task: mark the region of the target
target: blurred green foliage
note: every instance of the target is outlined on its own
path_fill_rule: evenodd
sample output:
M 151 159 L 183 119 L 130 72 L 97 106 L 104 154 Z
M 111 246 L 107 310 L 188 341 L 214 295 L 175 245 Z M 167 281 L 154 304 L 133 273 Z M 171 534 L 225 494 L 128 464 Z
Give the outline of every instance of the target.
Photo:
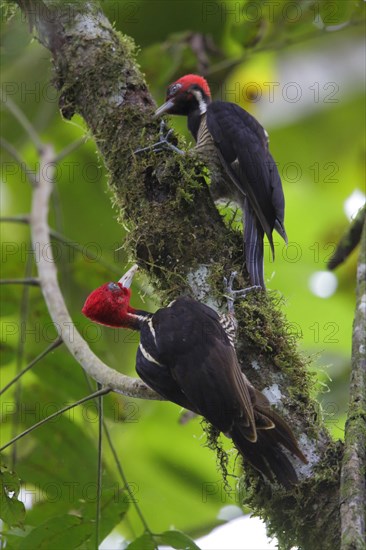
M 283 298 L 283 305 L 304 354 L 311 357 L 319 378 L 320 402 L 334 436 L 341 438 L 347 403 L 357 251 L 337 272 L 338 288 L 328 299 L 318 297 L 308 286 L 313 273 L 324 269 L 333 247 L 348 224 L 343 204 L 356 188 L 363 190 L 364 102 L 358 63 L 363 30 L 364 4 L 360 1 L 237 2 L 225 1 L 123 1 L 102 1 L 103 9 L 117 29 L 132 36 L 141 47 L 138 60 L 158 103 L 163 100 L 166 86 L 184 73 L 205 71 L 217 98 L 238 102 L 266 124 L 271 137 L 271 149 L 280 168 L 286 197 L 286 225 L 291 245 L 286 249 L 278 239 L 276 263 L 265 262 L 269 288 Z M 224 491 L 213 453 L 207 449 L 198 418 L 185 425 L 178 424 L 179 409 L 173 404 L 132 400 L 116 394 L 105 397 L 105 418 L 125 472 L 144 515 L 154 533 L 172 526 L 196 535 L 210 530 L 221 507 L 235 502 L 235 494 Z M 112 203 L 104 167 L 91 139 L 58 164 L 50 223 L 52 227 L 82 247 L 81 252 L 59 241 L 53 240 L 63 292 L 75 324 L 99 356 L 112 367 L 133 376 L 138 335 L 92 325 L 80 313 L 89 291 L 123 273 L 129 260 L 123 248 L 125 230 Z M 16 446 L 15 469 L 26 493 L 33 494 L 33 506 L 25 518 L 27 529 L 47 520 L 56 534 L 59 526 L 55 517 L 84 510 L 96 500 L 86 492 L 95 484 L 97 463 L 97 414 L 92 404 L 78 408 L 33 432 Z M 31 36 L 23 16 L 17 10 L 1 29 L 2 94 L 20 107 L 45 141 L 52 143 L 58 152 L 88 131 L 78 116 L 67 122 L 59 115 L 57 94 L 51 84 L 53 73 L 49 53 Z M 18 394 L 13 388 L 7 392 L 2 404 L 2 442 L 61 407 L 87 394 L 90 390 L 82 370 L 61 346 L 25 375 Z M 38 288 L 16 286 L 2 286 L 2 340 L 1 387 L 48 345 L 56 335 Z M 28 226 L 2 222 L 2 278 L 23 278 L 29 255 L 37 261 L 37 251 L 31 252 Z M 2 162 L 2 216 L 29 213 L 31 190 L 25 174 L 5 150 Z M 7 108 L 2 104 L 2 136 L 13 145 L 35 174 L 39 160 L 26 134 Z M 131 503 L 113 508 L 106 523 L 111 529 L 130 508 L 120 528 L 129 539 L 142 533 L 142 526 Z M 104 485 L 106 492 L 124 489 L 106 441 L 104 445 Z M 156 309 L 148 283 L 141 278 L 134 288 L 134 306 Z M 174 119 L 171 124 L 190 139 L 183 120 Z M 11 469 L 14 457 L 10 452 L 2 458 Z M 28 295 L 28 308 L 21 307 L 23 294 Z M 44 534 L 33 531 L 34 541 L 41 541 Z M 19 537 L 13 537 L 12 547 L 20 547 Z M 112 271 L 98 260 L 114 266 Z M 25 353 L 19 352 L 21 339 Z M 90 526 L 85 518 L 85 533 Z M 299 89 L 302 97 L 294 100 Z M 21 399 L 16 409 L 15 398 Z

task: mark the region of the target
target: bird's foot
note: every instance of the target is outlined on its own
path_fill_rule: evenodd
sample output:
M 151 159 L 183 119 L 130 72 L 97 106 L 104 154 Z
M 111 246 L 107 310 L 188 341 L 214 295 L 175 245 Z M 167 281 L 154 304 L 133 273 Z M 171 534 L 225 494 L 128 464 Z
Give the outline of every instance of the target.
M 165 132 L 165 122 L 162 120 L 160 124 L 159 137 L 159 141 L 147 147 L 135 150 L 134 153 L 137 154 L 148 151 L 159 152 L 165 149 L 169 149 L 179 154 L 185 155 L 183 151 L 177 147 L 172 143 L 169 140 L 173 132 L 173 129 L 168 130 L 168 132 Z
M 234 315 L 234 303 L 236 299 L 241 298 L 245 298 L 247 294 L 255 290 L 262 290 L 261 286 L 257 285 L 251 286 L 243 289 L 235 290 L 233 288 L 233 283 L 238 273 L 234 271 L 231 274 L 229 278 L 224 277 L 225 296 L 227 300 L 227 305 L 229 314 Z

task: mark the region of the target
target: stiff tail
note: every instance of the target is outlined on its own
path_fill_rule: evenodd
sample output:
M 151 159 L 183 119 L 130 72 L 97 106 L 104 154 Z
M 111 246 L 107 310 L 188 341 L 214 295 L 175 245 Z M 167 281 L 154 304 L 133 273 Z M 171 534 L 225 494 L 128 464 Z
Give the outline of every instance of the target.
M 260 286 L 265 290 L 264 275 L 264 255 L 263 242 L 264 232 L 251 208 L 249 207 L 246 200 L 244 211 L 244 235 L 245 251 L 246 265 L 250 278 L 251 284 L 254 285 Z
M 253 400 L 254 414 L 257 432 L 257 442 L 250 442 L 246 436 L 245 428 L 239 424 L 235 425 L 231 432 L 231 436 L 235 445 L 244 458 L 248 460 L 252 465 L 255 468 L 272 481 L 274 476 L 287 490 L 299 482 L 295 470 L 290 461 L 284 452 L 282 447 L 288 449 L 291 453 L 299 458 L 302 462 L 307 463 L 307 460 L 299 448 L 295 437 L 290 428 L 280 415 L 275 412 L 270 406 L 269 402 L 263 394 L 251 387 L 251 395 Z
M 274 227 L 279 234 L 284 240 L 287 246 L 288 244 L 288 238 L 283 223 L 276 219 Z
M 281 485 L 283 485 L 286 489 L 290 489 L 298 483 L 297 475 L 291 463 L 278 444 L 273 442 L 266 432 L 262 432 L 258 433 L 258 438 L 256 443 L 252 443 L 247 440 L 241 430 L 241 426 L 236 426 L 232 431 L 231 436 L 236 447 L 246 460 L 247 459 L 253 467 L 259 471 L 270 480 L 273 481 L 274 476 Z

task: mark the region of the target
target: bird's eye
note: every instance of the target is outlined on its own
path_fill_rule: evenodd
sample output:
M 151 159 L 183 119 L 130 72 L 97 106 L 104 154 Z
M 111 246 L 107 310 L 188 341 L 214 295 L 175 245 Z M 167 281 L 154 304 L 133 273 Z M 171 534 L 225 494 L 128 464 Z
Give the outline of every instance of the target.
M 119 285 L 116 283 L 112 282 L 108 284 L 108 289 L 112 291 L 112 292 L 119 291 L 120 289 Z
M 182 86 L 181 84 L 175 83 L 168 88 L 168 96 L 170 97 L 176 94 L 178 91 Z

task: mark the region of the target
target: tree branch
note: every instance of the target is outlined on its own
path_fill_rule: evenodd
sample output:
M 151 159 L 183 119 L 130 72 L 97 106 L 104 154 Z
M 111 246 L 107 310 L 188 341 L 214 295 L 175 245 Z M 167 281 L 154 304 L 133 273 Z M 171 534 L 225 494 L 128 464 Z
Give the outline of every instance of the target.
M 0 397 L 4 393 L 16 382 L 37 363 L 55 349 L 63 343 L 61 338 L 57 337 L 54 342 L 53 342 L 42 352 L 36 357 L 24 368 L 19 372 L 17 374 L 13 379 L 2 388 L 0 390 Z
M 192 155 L 156 154 L 135 155 L 134 150 L 156 142 L 159 130 L 158 122 L 152 120 L 154 103 L 136 63 L 134 45 L 130 39 L 115 32 L 94 1 L 70 10 L 62 1 L 49 3 L 49 9 L 58 16 L 47 17 L 47 26 L 42 20 L 42 10 L 32 16 L 41 40 L 52 52 L 57 78 L 62 113 L 68 119 L 78 112 L 89 126 L 110 175 L 110 183 L 123 218 L 129 229 L 125 246 L 150 275 L 163 302 L 186 292 L 209 304 L 219 304 L 222 297 L 222 278 L 234 270 L 243 274 L 241 286 L 247 281 L 243 263 L 242 236 L 225 225 L 214 205 L 206 185 L 207 171 Z M 320 539 L 324 550 L 338 548 L 340 538 L 339 499 L 339 468 L 343 445 L 332 442 L 310 394 L 312 383 L 286 322 L 270 293 L 257 293 L 235 307 L 239 326 L 238 358 L 248 378 L 272 399 L 299 436 L 300 444 L 309 460 L 309 467 L 293 462 L 303 483 L 291 494 L 270 486 L 257 474 L 247 467 L 244 479 L 250 489 L 244 500 L 265 518 L 271 534 L 275 534 L 284 549 L 296 544 L 305 549 L 317 547 Z M 40 277 L 48 307 L 67 323 L 70 319 L 61 295 L 54 303 L 52 295 L 57 287 L 55 269 L 50 262 L 40 264 Z M 74 342 L 84 350 L 69 349 L 92 377 L 102 383 L 102 378 L 111 376 L 111 386 L 116 388 L 120 378 L 97 358 L 74 337 Z M 48 229 L 45 215 L 50 189 L 45 185 L 36 189 L 33 202 L 33 212 L 40 208 L 43 214 L 41 223 L 32 215 L 33 241 L 47 243 Z M 25 12 L 33 7 L 33 0 L 18 0 Z
M 15 161 L 28 178 L 32 185 L 35 185 L 35 180 L 34 175 L 25 162 L 18 153 L 18 152 L 12 144 L 8 142 L 3 138 L 0 137 L 0 145 L 3 149 L 7 151 L 8 153 Z
M 342 465 L 340 494 L 341 512 L 341 550 L 360 550 L 365 548 L 365 514 L 366 492 L 365 474 L 366 470 L 366 348 L 365 344 L 366 324 L 366 223 L 364 221 L 363 228 L 357 272 L 356 310 L 353 328 L 352 351 L 352 368 L 348 414 L 345 431 L 345 447 Z
M 29 121 L 23 112 L 14 102 L 10 97 L 4 97 L 1 92 L 1 100 L 7 108 L 13 115 L 19 123 L 27 133 L 30 139 L 36 148 L 37 152 L 40 152 L 42 147 L 42 143 L 38 134 L 33 125 Z
M 40 283 L 38 279 L 33 277 L 30 277 L 26 278 L 18 279 L 13 278 L 9 279 L 0 279 L 0 284 L 3 285 L 7 285 L 12 284 L 10 285 L 16 284 L 34 286 L 39 286 Z
M 364 205 L 358 212 L 356 216 L 339 242 L 336 249 L 329 260 L 327 265 L 328 269 L 332 270 L 345 261 L 360 241 L 363 228 L 365 224 L 366 214 L 366 205 Z
M 50 256 L 48 216 L 49 199 L 52 191 L 52 172 L 55 166 L 55 155 L 53 149 L 49 144 L 42 148 L 40 166 L 38 177 L 38 182 L 33 193 L 32 206 L 30 220 L 33 246 L 38 247 L 40 251 L 37 266 L 39 278 L 45 301 L 51 317 L 60 336 L 70 352 L 89 375 L 102 385 L 131 397 L 138 397 L 148 399 L 162 399 L 158 395 L 145 385 L 141 380 L 128 377 L 112 369 L 102 362 L 92 351 L 76 329 L 69 314 L 58 284 L 55 260 Z M 41 252 L 47 250 L 47 256 Z
M 99 396 L 104 395 L 112 391 L 111 388 L 105 387 L 93 393 L 76 401 L 71 404 L 66 406 L 52 414 L 44 418 L 31 426 L 24 431 L 13 438 L 5 444 L 0 447 L 0 452 L 1 452 L 39 427 L 43 425 L 67 411 L 87 401 L 94 399 Z

